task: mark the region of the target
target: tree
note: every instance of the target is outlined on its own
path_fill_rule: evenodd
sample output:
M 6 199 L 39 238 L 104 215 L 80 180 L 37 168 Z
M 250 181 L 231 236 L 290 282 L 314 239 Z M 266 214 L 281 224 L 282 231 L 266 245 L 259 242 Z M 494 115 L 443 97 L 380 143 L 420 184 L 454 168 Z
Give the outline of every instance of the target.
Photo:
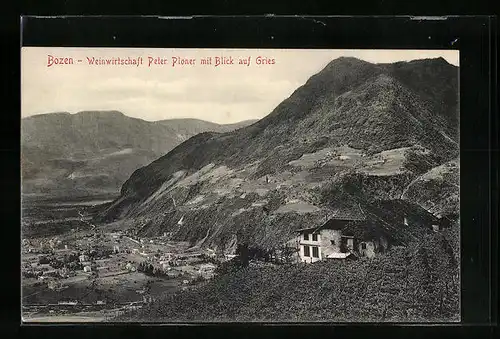
M 54 258 L 54 259 L 51 260 L 50 263 L 51 266 L 56 269 L 62 268 L 64 265 L 65 264 L 61 261 Z
M 299 249 L 295 247 L 288 246 L 284 246 L 281 251 L 281 255 L 284 262 L 287 263 L 292 263 L 296 260 L 294 260 L 294 256 L 296 256 Z
M 242 267 L 247 267 L 249 263 L 249 248 L 248 244 L 244 243 L 245 244 L 239 244 L 237 245 L 236 254 L 238 255 L 239 261 Z
M 40 256 L 39 259 L 38 263 L 42 265 L 45 264 L 50 264 L 50 259 L 46 256 Z

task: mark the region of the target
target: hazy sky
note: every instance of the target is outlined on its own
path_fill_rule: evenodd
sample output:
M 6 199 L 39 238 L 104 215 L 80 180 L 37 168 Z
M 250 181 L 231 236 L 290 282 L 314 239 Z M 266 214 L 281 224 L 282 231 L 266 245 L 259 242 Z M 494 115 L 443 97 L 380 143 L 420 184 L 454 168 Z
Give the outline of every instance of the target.
M 196 118 L 221 123 L 231 123 L 248 119 L 259 119 L 268 114 L 298 87 L 306 82 L 309 77 L 318 72 L 332 60 L 341 56 L 351 56 L 374 63 L 383 63 L 442 57 L 450 63 L 459 66 L 459 53 L 453 50 L 306 50 L 183 49 L 68 48 L 22 47 L 21 97 L 22 101 L 21 117 L 44 113 L 68 111 L 74 113 L 84 110 L 118 110 L 129 116 L 151 121 L 174 118 Z M 133 65 L 89 65 L 86 58 L 136 58 L 142 56 L 144 64 L 138 67 Z M 221 56 L 233 57 L 235 64 L 226 66 L 200 65 L 200 58 Z M 47 68 L 48 56 L 73 58 L 74 65 L 53 65 Z M 172 57 L 195 58 L 196 65 L 171 66 Z M 167 64 L 148 67 L 148 56 L 167 59 Z M 274 59 L 275 65 L 255 65 L 258 56 Z M 238 65 L 238 59 L 251 57 L 250 66 Z

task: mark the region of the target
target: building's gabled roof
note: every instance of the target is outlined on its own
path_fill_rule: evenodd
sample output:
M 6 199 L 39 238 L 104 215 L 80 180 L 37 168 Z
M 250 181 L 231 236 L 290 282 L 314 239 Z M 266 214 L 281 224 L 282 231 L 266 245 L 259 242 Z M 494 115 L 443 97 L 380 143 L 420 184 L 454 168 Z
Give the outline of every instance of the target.
M 329 209 L 327 216 L 329 220 L 318 226 L 300 229 L 295 232 L 309 232 L 313 233 L 325 229 L 332 229 L 341 230 L 343 235 L 354 236 L 360 239 L 374 239 L 382 236 L 390 240 L 393 238 L 393 233 L 398 231 L 405 217 L 419 224 L 429 226 L 433 224 L 440 224 L 440 219 L 418 205 L 401 199 L 394 200 L 384 200 L 369 202 L 344 202 Z
M 366 205 L 364 208 L 366 212 L 384 220 L 388 222 L 398 222 L 406 217 L 426 224 L 438 223 L 440 219 L 420 206 L 420 205 L 399 199 L 393 200 L 383 200 Z
M 319 231 L 323 229 L 329 229 L 340 230 L 344 229 L 348 222 L 354 221 L 350 219 L 342 219 L 330 218 L 328 221 L 318 226 L 315 227 L 303 228 L 295 231 L 300 233 L 307 232 L 314 233 Z
M 319 227 L 307 227 L 309 228 L 304 228 L 296 230 L 295 231 L 295 232 L 300 233 L 308 231 L 312 231 L 311 232 L 317 229 Z
M 460 217 L 458 214 L 454 214 L 454 213 L 453 214 L 449 214 L 443 215 L 440 219 L 440 221 L 439 225 L 446 228 L 457 222 L 459 222 L 458 221 Z
M 377 239 L 383 237 L 388 240 L 392 240 L 391 234 L 381 223 L 373 221 L 352 221 L 347 223 L 345 227 L 342 231 L 343 234 L 353 236 L 358 239 L 363 240 L 370 240 Z
M 359 221 L 366 220 L 366 216 L 363 210 L 359 204 L 355 203 L 342 203 L 328 208 L 325 212 L 325 216 L 327 219 L 327 221 L 319 225 L 314 227 L 310 227 L 297 230 L 295 232 L 302 232 L 309 231 L 314 232 L 318 231 L 322 229 L 340 229 L 344 228 L 346 223 L 350 221 Z
M 328 217 L 332 219 L 341 220 L 366 220 L 366 216 L 362 208 L 359 203 L 351 202 L 353 203 L 347 203 L 337 204 L 329 208 L 328 213 Z

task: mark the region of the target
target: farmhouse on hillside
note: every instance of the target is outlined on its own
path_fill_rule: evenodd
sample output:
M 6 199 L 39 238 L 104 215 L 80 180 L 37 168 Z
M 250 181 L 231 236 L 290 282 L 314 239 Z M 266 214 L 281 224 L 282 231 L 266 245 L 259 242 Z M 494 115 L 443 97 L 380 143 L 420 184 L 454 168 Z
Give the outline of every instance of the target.
M 326 222 L 316 227 L 310 227 L 297 230 L 298 235 L 296 242 L 298 249 L 298 261 L 310 263 L 322 260 L 343 259 L 355 259 L 361 257 L 371 258 L 388 250 L 392 244 L 397 244 L 398 240 L 394 238 L 393 234 L 401 230 L 424 231 L 436 230 L 435 225 L 443 225 L 442 221 L 419 206 L 402 200 L 391 200 L 361 205 L 357 203 L 349 206 L 340 206 L 333 209 L 333 214 L 329 215 Z

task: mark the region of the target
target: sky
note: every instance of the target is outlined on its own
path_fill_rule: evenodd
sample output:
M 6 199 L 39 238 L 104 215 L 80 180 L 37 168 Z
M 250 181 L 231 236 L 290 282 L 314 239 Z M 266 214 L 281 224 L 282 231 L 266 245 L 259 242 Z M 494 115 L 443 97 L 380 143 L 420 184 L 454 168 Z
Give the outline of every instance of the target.
M 57 112 L 75 113 L 88 110 L 118 110 L 128 116 L 150 121 L 178 118 L 196 118 L 223 124 L 264 117 L 313 75 L 320 71 L 332 60 L 342 56 L 350 56 L 374 63 L 385 63 L 442 57 L 451 64 L 459 66 L 459 53 L 455 50 L 350 50 L 218 49 L 160 49 L 23 47 L 21 54 L 21 117 Z M 143 65 L 90 65 L 87 58 L 98 58 L 143 58 Z M 49 55 L 58 60 L 62 58 L 73 58 L 73 64 L 53 64 L 48 68 Z M 232 57 L 235 64 L 214 66 L 215 57 Z M 195 59 L 195 64 L 172 65 L 173 58 L 184 59 Z M 255 64 L 258 56 L 267 60 L 274 59 L 274 64 Z M 149 58 L 166 60 L 165 64 L 149 64 Z M 200 60 L 212 56 L 212 65 L 202 65 Z M 247 59 L 251 60 L 249 66 L 238 64 L 239 59 Z

